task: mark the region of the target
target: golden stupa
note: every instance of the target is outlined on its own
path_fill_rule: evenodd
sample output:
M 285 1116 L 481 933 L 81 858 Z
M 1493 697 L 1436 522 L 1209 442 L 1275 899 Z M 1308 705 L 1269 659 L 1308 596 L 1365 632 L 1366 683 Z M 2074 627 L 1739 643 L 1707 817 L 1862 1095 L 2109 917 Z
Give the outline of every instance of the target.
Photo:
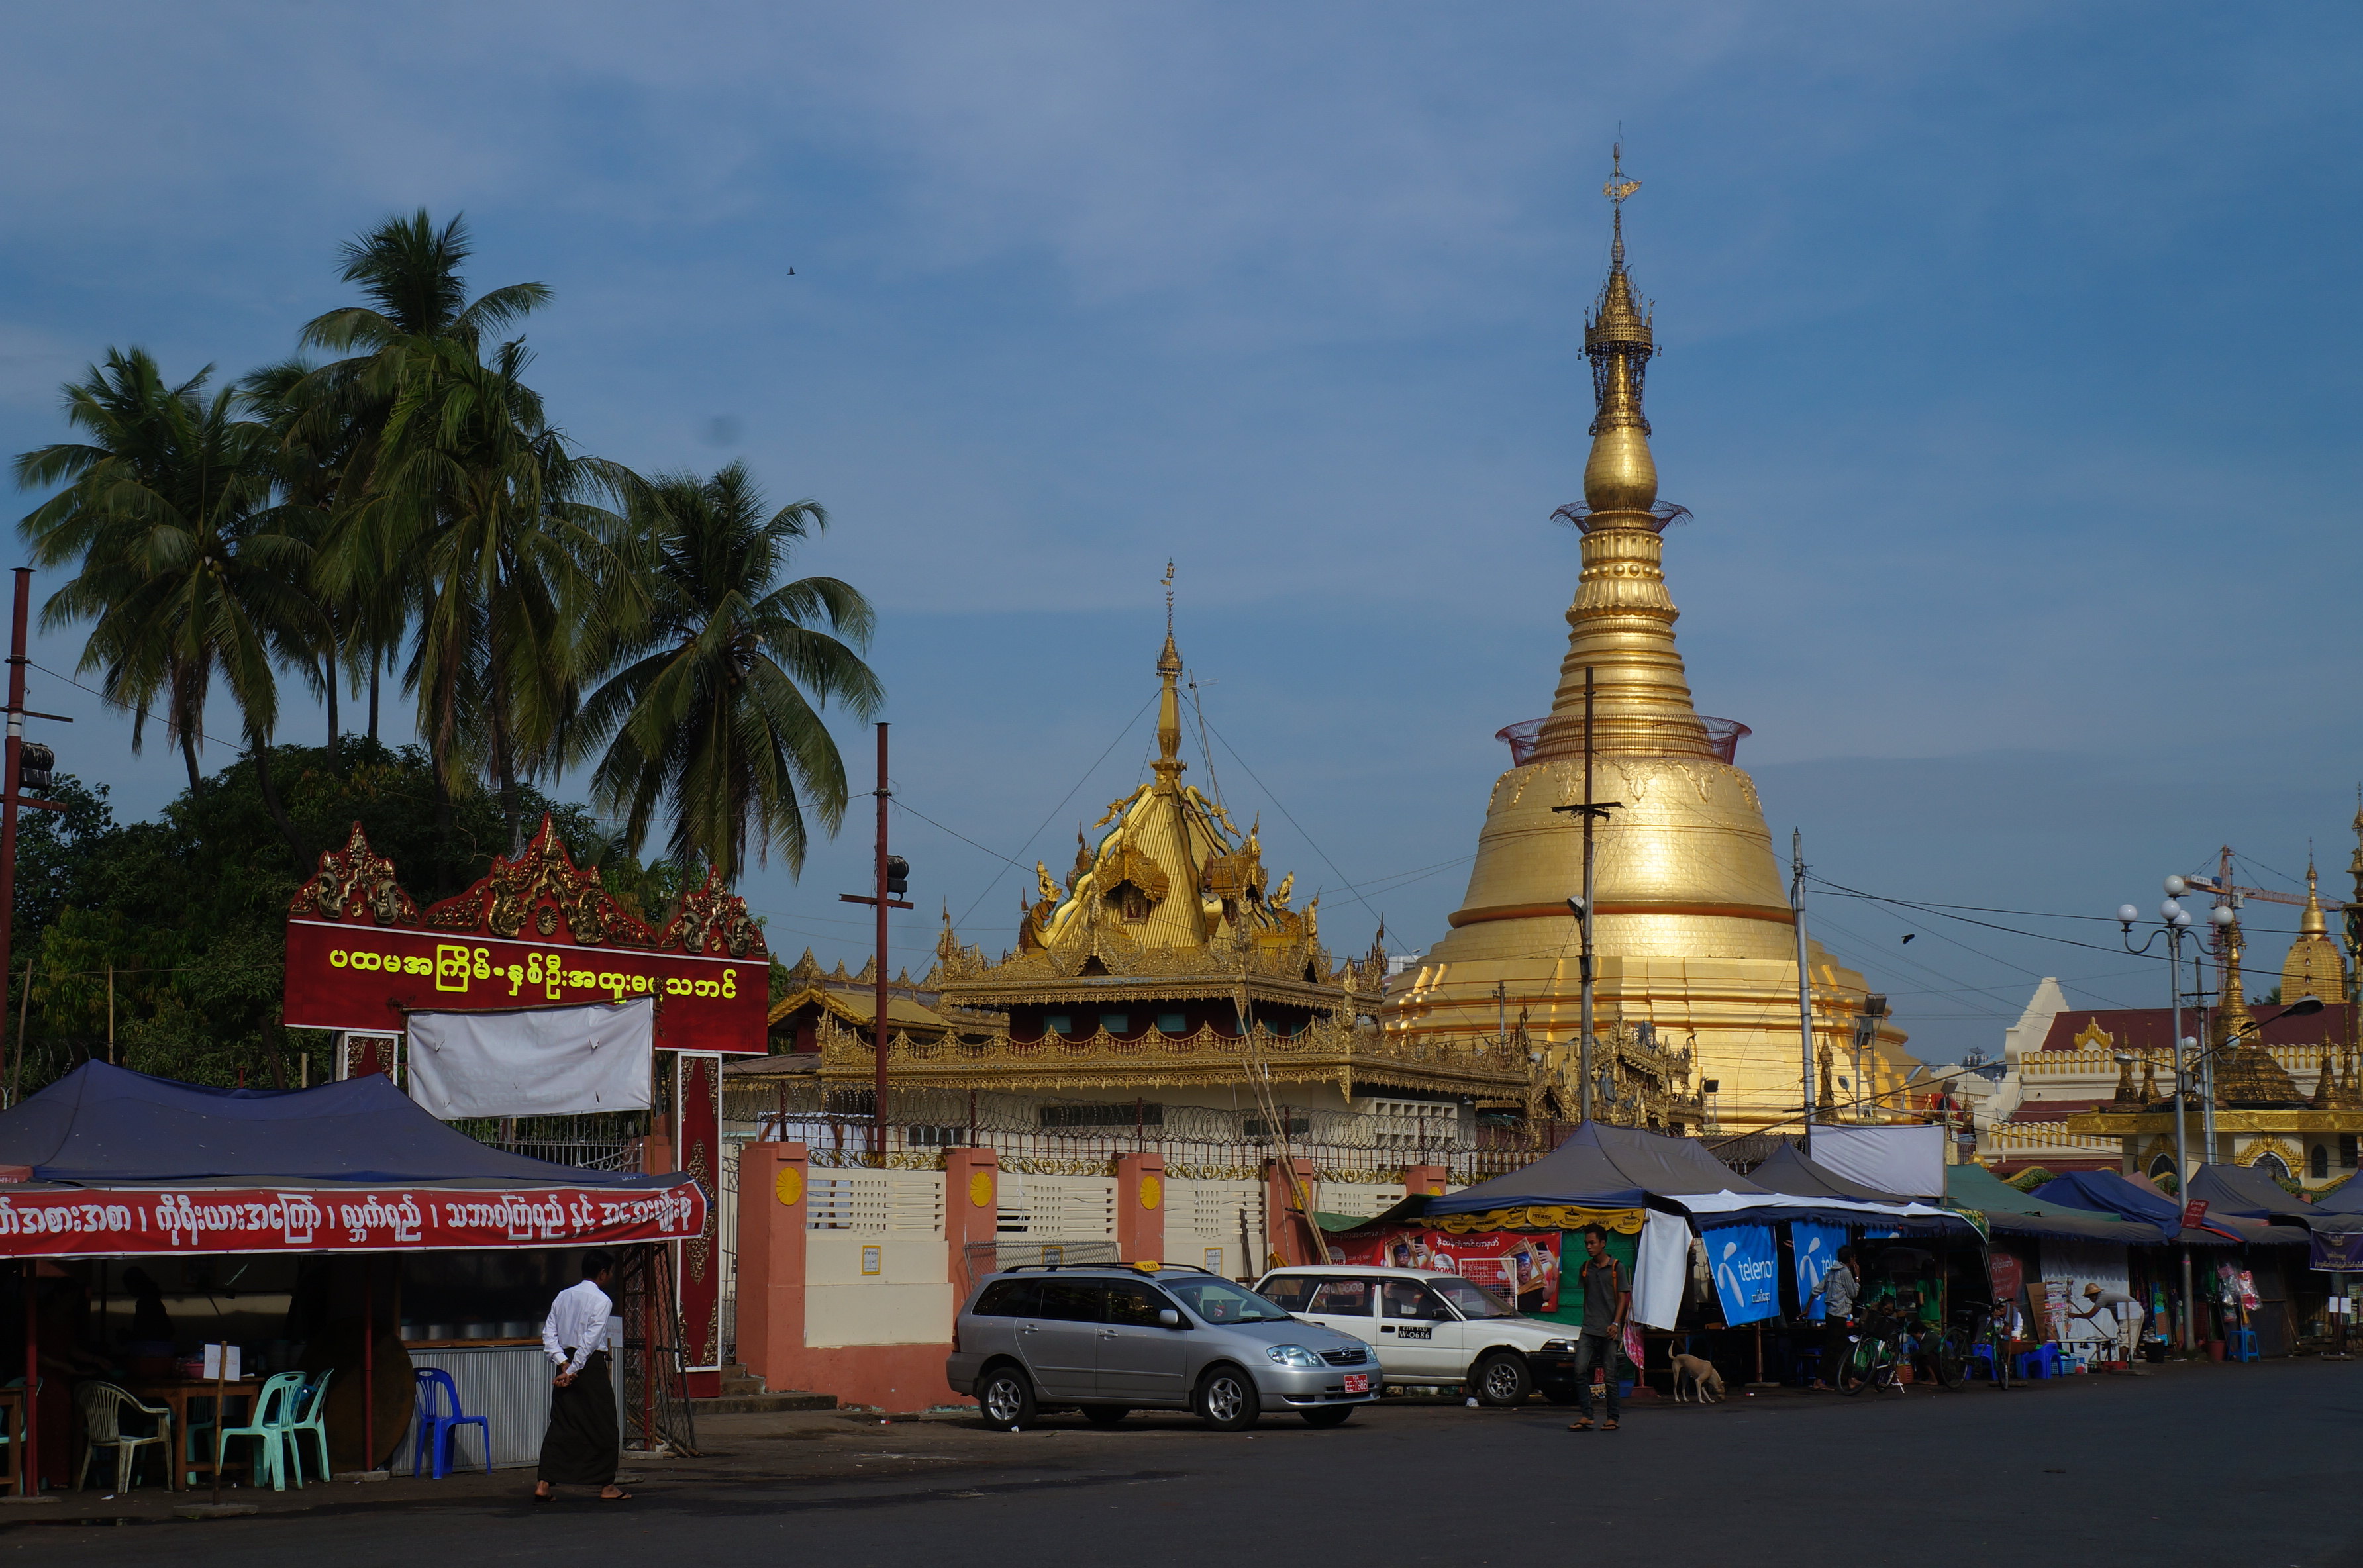
M 2280 999 L 2288 1003 L 2312 994 L 2331 1004 L 2346 1000 L 2349 988 L 2345 956 L 2330 935 L 2319 894 L 2317 872 L 2310 858 L 2307 875 L 2307 900 L 2302 911 L 2298 935 L 2287 954 L 2280 975 Z
M 1606 191 L 1616 204 L 1610 272 L 1584 333 L 1597 407 L 1581 502 L 1559 513 L 1581 530 L 1581 574 L 1567 617 L 1571 632 L 1548 718 L 1508 730 L 1514 764 L 1494 785 L 1467 892 L 1447 936 L 1391 986 L 1381 1021 L 1386 1031 L 1476 1044 L 1519 1015 L 1561 1074 L 1572 1074 L 1580 1023 L 1579 924 L 1567 900 L 1582 888 L 1581 820 L 1553 810 L 1583 801 L 1587 740 L 1592 749 L 1596 799 L 1621 804 L 1598 829 L 1595 856 L 1595 1067 L 1637 1036 L 1662 1050 L 1687 1051 L 1707 1124 L 1719 1130 L 1799 1129 L 1805 1079 L 1794 921 L 1754 784 L 1731 760 L 1742 727 L 1699 715 L 1672 634 L 1678 613 L 1663 584 L 1662 531 L 1685 513 L 1660 501 L 1643 401 L 1645 367 L 1655 353 L 1652 313 L 1643 314 L 1625 267 L 1620 207 L 1636 188 L 1619 171 Z M 1880 1095 L 1892 1113 L 1912 1059 L 1901 1053 L 1904 1033 L 1884 1023 L 1859 1052 L 1855 1041 L 1869 987 L 1810 944 L 1818 1115 L 1869 1120 Z M 1586 735 L 1585 671 L 1596 684 L 1592 734 Z

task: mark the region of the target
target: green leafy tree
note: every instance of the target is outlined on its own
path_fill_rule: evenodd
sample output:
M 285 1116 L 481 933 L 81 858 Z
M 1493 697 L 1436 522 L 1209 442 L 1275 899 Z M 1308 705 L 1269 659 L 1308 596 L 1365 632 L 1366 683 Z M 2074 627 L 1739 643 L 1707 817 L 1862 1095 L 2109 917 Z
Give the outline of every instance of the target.
M 856 718 L 867 718 L 883 701 L 882 685 L 855 652 L 872 632 L 873 610 L 858 590 L 833 577 L 781 581 L 797 546 L 826 525 L 823 508 L 807 500 L 771 511 L 744 465 L 733 464 L 708 478 L 680 472 L 651 480 L 639 516 L 649 606 L 645 618 L 611 635 L 607 663 L 613 673 L 585 701 L 571 742 L 576 756 L 600 753 L 592 785 L 594 802 L 623 816 L 625 842 L 637 853 L 660 811 L 672 818 L 668 856 L 684 868 L 708 863 L 734 882 L 746 869 L 750 836 L 758 861 L 774 851 L 800 870 L 807 846 L 807 811 L 834 831 L 849 799 L 844 763 L 819 712 L 833 700 Z

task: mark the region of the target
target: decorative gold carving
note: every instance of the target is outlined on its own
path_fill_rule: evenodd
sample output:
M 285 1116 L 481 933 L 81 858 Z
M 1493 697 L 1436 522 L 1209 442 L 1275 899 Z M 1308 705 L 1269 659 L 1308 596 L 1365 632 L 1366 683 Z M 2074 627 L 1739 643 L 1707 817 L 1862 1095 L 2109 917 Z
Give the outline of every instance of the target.
M 393 864 L 371 847 L 359 823 L 354 823 L 345 849 L 322 852 L 314 876 L 300 888 L 290 906 L 290 917 L 367 921 L 381 926 L 418 926 L 421 916 L 413 900 L 399 885 Z
M 2115 1044 L 2114 1038 L 2098 1025 L 2096 1016 L 2089 1019 L 2087 1027 L 2074 1037 L 2073 1043 L 2077 1049 L 2097 1049 L 2107 1052 Z
M 479 933 L 514 940 L 530 921 L 543 936 L 555 937 L 560 918 L 576 944 L 646 948 L 656 945 L 656 934 L 608 895 L 596 871 L 575 868 L 548 815 L 517 859 L 495 858 L 486 877 L 466 891 L 428 907 L 425 922 L 436 930 Z
M 749 916 L 743 899 L 729 890 L 711 868 L 704 881 L 685 895 L 680 909 L 655 941 L 655 945 L 693 955 L 723 955 L 742 959 L 767 955 L 768 950 L 759 925 Z

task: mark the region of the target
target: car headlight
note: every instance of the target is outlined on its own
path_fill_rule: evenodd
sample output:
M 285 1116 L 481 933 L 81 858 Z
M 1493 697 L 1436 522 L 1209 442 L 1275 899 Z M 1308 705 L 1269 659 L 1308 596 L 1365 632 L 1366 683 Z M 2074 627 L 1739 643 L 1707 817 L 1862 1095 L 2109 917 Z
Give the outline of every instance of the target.
M 1294 1344 L 1282 1344 L 1267 1348 L 1268 1358 L 1282 1366 L 1303 1369 L 1318 1368 L 1324 1364 L 1317 1355 L 1305 1347 Z
M 1554 1338 L 1545 1342 L 1541 1348 L 1545 1351 L 1572 1353 L 1581 1347 L 1576 1340 L 1565 1338 Z

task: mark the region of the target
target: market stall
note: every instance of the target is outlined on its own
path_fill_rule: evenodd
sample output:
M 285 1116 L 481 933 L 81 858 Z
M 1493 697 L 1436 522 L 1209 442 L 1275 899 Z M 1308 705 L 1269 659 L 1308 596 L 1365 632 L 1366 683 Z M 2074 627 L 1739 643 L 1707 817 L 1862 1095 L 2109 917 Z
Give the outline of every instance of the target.
M 695 1179 L 559 1166 L 495 1150 L 448 1128 L 377 1074 L 289 1092 L 214 1088 L 90 1063 L 0 1117 L 0 1258 L 15 1259 L 23 1285 L 9 1298 L 44 1418 L 32 1423 L 36 1449 L 61 1444 L 73 1384 L 88 1375 L 159 1391 L 189 1381 L 189 1357 L 210 1343 L 238 1346 L 244 1380 L 278 1369 L 329 1375 L 327 1419 L 331 1455 L 340 1470 L 383 1463 L 410 1419 L 412 1347 L 476 1353 L 450 1364 L 466 1406 L 505 1410 L 514 1428 L 530 1421 L 516 1391 L 548 1388 L 538 1360 L 540 1315 L 584 1248 L 670 1241 L 700 1233 L 709 1205 Z M 62 1452 L 39 1457 L 39 1474 L 63 1476 Z M 439 1325 L 411 1317 L 411 1302 L 447 1315 Z
M 2158 1237 L 2148 1247 L 2136 1250 L 2135 1265 L 2149 1283 L 2137 1298 L 2152 1302 L 2180 1297 L 2171 1283 L 2181 1267 L 2177 1247 L 2191 1250 L 2195 1300 L 2187 1307 L 2196 1319 L 2193 1335 L 2214 1354 L 2242 1359 L 2289 1353 L 2296 1339 L 2297 1320 L 2287 1285 L 2292 1253 L 2311 1244 L 2306 1230 L 2209 1209 L 2186 1227 L 2187 1207 L 2144 1180 L 2108 1171 L 2085 1171 L 2061 1176 L 2036 1189 L 2035 1198 L 2102 1210 L 2156 1227 Z M 2209 1168 L 2193 1176 L 2193 1196 Z

